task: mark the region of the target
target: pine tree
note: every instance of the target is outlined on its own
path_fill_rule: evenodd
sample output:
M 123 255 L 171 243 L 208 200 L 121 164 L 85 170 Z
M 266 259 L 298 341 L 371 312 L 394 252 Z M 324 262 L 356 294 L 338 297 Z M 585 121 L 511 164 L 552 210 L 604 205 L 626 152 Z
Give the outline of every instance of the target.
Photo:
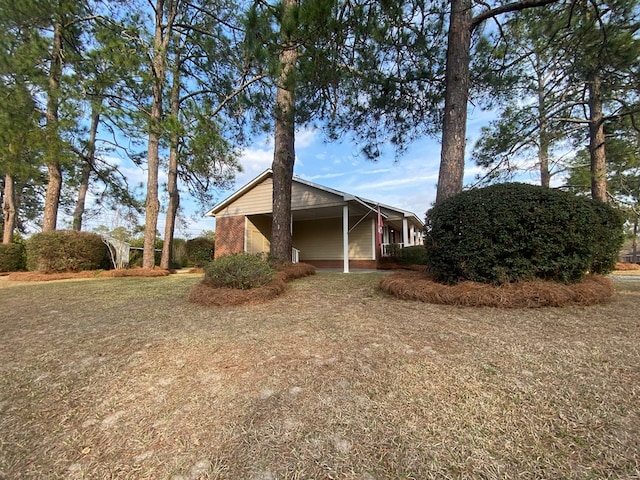
M 291 261 L 292 250 L 291 213 L 291 194 L 295 157 L 295 126 L 326 118 L 335 100 L 331 93 L 336 91 L 342 72 L 348 70 L 341 58 L 349 44 L 344 42 L 343 16 L 349 2 L 284 0 L 274 5 L 256 4 L 248 12 L 245 48 L 255 67 L 267 77 L 262 85 L 264 89 L 253 93 L 254 119 L 265 121 L 274 127 L 273 193 L 272 216 L 271 258 L 275 261 L 282 262 Z M 272 117 L 265 116 L 263 112 L 269 112 Z M 270 101 L 273 108 L 266 107 Z
M 555 53 L 554 43 L 565 34 L 565 24 L 557 19 L 562 11 L 558 8 L 547 7 L 523 12 L 506 23 L 501 30 L 482 40 L 476 50 L 476 72 L 491 89 L 492 104 L 500 104 L 500 117 L 482 129 L 481 136 L 473 149 L 473 160 L 488 171 L 479 181 L 488 182 L 510 179 L 524 171 L 538 171 L 541 186 L 549 187 L 552 175 L 563 170 L 560 157 L 554 156 L 554 151 L 567 148 L 571 130 L 570 126 L 559 120 L 571 110 L 576 93 L 565 70 L 562 58 Z
M 170 68 L 172 77 L 169 98 L 170 109 L 167 125 L 169 145 L 168 180 L 167 188 L 168 196 L 163 246 L 160 264 L 161 268 L 170 268 L 172 261 L 174 230 L 180 203 L 179 180 L 202 206 L 208 206 L 212 198 L 212 187 L 227 186 L 238 168 L 237 151 L 243 140 L 242 124 L 236 115 L 239 95 L 257 79 L 244 79 L 240 67 L 240 50 L 231 37 L 229 27 L 238 22 L 238 14 L 234 5 L 223 1 L 198 5 L 184 3 L 180 9 L 177 24 L 170 47 L 172 52 Z M 235 146 L 230 142 L 233 137 Z
M 626 116 L 637 114 L 637 98 L 640 75 L 640 62 L 638 56 L 640 47 L 637 0 L 608 0 L 596 2 L 579 1 L 567 15 L 567 24 L 570 31 L 562 45 L 561 53 L 566 62 L 567 71 L 575 84 L 582 87 L 582 105 L 586 105 L 588 114 L 583 116 L 584 107 L 574 108 L 574 115 L 566 121 L 588 125 L 588 134 L 591 175 L 591 194 L 594 199 L 607 202 L 606 143 L 605 127 L 607 122 Z
M 443 123 L 441 157 L 436 203 L 441 202 L 447 198 L 462 191 L 464 171 L 466 139 L 467 105 L 469 94 L 469 84 L 471 53 L 471 38 L 474 31 L 487 20 L 509 13 L 550 4 L 558 0 L 521 0 L 484 9 L 474 16 L 472 0 L 452 0 L 451 7 L 446 63 L 445 100 Z

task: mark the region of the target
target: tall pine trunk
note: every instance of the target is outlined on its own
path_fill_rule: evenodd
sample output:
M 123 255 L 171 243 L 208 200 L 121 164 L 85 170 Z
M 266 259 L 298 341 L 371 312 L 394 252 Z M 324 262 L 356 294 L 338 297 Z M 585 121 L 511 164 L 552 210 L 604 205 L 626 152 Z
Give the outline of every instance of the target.
M 15 183 L 13 175 L 7 173 L 5 176 L 3 199 L 3 237 L 2 244 L 8 244 L 13 242 L 13 235 L 16 223 L 16 216 L 17 210 L 16 206 Z
M 83 214 L 84 215 L 86 203 L 86 197 L 89 187 L 91 173 L 93 169 L 95 161 L 96 140 L 98 127 L 100 119 L 100 113 L 101 101 L 92 103 L 92 110 L 90 131 L 87 149 L 87 153 L 81 174 L 81 178 L 78 192 L 78 196 L 73 214 L 73 230 L 82 231 Z
M 638 225 L 640 218 L 637 214 L 634 218 L 633 225 L 632 249 L 632 263 L 638 263 L 638 252 L 637 247 L 638 229 Z
M 158 194 L 159 158 L 160 128 L 160 124 L 162 112 L 161 99 L 157 100 L 155 91 L 159 88 L 154 85 L 154 97 L 151 111 L 150 130 L 148 140 L 147 167 L 148 171 L 147 180 L 147 188 L 145 206 L 145 225 L 143 249 L 143 268 L 154 268 L 155 264 L 155 252 L 156 232 L 160 206 Z
M 471 0 L 452 0 L 447 52 L 446 69 L 446 85 L 441 154 L 441 159 L 437 189 L 436 204 L 462 191 L 463 185 L 466 139 L 467 106 L 469 91 L 469 80 L 470 50 L 472 27 L 472 19 Z
M 539 168 L 541 180 L 541 187 L 550 188 L 551 176 L 549 168 L 549 133 L 545 130 L 541 130 L 539 136 Z M 546 119 L 542 125 L 541 123 L 541 128 L 546 129 Z
M 273 175 L 272 231 L 270 252 L 273 260 L 277 262 L 289 262 L 292 258 L 291 202 L 292 182 L 295 159 L 295 77 L 298 52 L 292 40 L 281 28 L 281 52 L 279 58 L 281 71 L 278 79 L 275 110 L 275 124 L 274 157 L 272 165 Z M 284 0 L 284 10 L 294 8 L 297 4 L 296 0 Z
M 59 155 L 58 122 L 59 94 L 63 60 L 62 43 L 62 26 L 61 22 L 55 22 L 54 29 L 50 68 L 48 81 L 49 85 L 45 118 L 46 118 L 46 132 L 47 142 L 45 163 L 48 171 L 48 181 L 46 190 L 42 229 L 44 231 L 51 231 L 56 229 L 59 204 L 62 185 L 62 170 Z
M 498 6 L 480 13 L 474 17 L 472 13 L 472 0 L 451 0 L 451 10 L 448 37 L 445 80 L 446 81 L 440 168 L 436 199 L 436 204 L 462 191 L 464 174 L 466 141 L 467 104 L 469 95 L 471 48 L 471 35 L 475 28 L 487 20 L 509 12 L 547 5 L 558 0 L 520 0 Z
M 538 154 L 539 160 L 539 168 L 542 187 L 549 188 L 551 178 L 549 166 L 549 158 L 550 138 L 548 130 L 548 117 L 546 97 L 544 73 L 540 64 L 539 54 L 536 58 L 536 68 L 538 87 L 538 114 L 540 123 L 539 126 L 539 150 Z
M 605 138 L 601 85 L 602 80 L 596 73 L 588 84 L 589 96 L 589 127 L 590 145 L 589 149 L 590 153 L 591 187 L 592 198 L 607 203 L 606 163 Z
M 171 92 L 171 116 L 174 120 L 174 129 L 171 133 L 168 172 L 168 186 L 167 186 L 169 198 L 165 222 L 164 241 L 161 257 L 160 268 L 169 269 L 171 265 L 176 217 L 180 202 L 178 184 L 178 153 L 179 134 L 176 130 L 178 123 L 180 107 L 180 55 L 178 51 L 175 56 L 175 68 L 173 74 L 173 80 Z
M 168 14 L 167 24 L 163 26 L 165 4 L 164 0 L 156 0 L 155 11 L 155 28 L 152 63 L 152 102 L 149 123 L 147 162 L 148 175 L 145 214 L 145 226 L 143 250 L 143 268 L 155 268 L 155 249 L 156 233 L 160 204 L 158 194 L 159 157 L 159 148 L 162 129 L 161 125 L 163 112 L 162 103 L 163 90 L 166 74 L 166 58 L 168 42 L 177 6 L 177 1 L 170 4 L 172 10 Z

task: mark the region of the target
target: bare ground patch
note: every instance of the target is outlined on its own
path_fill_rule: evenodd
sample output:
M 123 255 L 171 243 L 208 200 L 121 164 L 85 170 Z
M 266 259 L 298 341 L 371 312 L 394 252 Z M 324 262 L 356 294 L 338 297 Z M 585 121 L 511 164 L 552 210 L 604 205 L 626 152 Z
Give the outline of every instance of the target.
M 377 290 L 380 274 L 345 275 L 323 273 L 291 283 L 284 294 L 265 305 L 207 308 L 187 303 L 188 292 L 199 280 L 194 277 L 99 279 L 89 282 L 33 284 L 0 290 L 0 478 L 230 479 L 331 478 L 637 478 L 640 447 L 640 323 L 637 316 L 640 282 L 616 282 L 618 292 L 610 303 L 596 306 L 510 310 L 445 306 L 398 300 Z

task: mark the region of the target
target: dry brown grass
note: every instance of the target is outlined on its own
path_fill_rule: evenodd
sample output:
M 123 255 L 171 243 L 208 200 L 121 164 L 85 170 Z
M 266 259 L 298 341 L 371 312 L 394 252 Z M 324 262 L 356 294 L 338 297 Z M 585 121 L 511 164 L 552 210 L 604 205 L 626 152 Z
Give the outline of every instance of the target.
M 282 294 L 286 288 L 286 283 L 294 280 L 300 278 L 315 274 L 315 268 L 310 265 L 302 263 L 295 264 L 286 264 L 278 267 L 279 270 L 272 281 L 265 286 L 244 290 L 229 288 L 221 288 L 213 285 L 206 278 L 196 285 L 193 288 L 189 294 L 189 302 L 204 306 L 233 306 L 245 304 L 252 304 L 263 303 L 273 299 Z
M 618 292 L 610 303 L 595 306 L 513 310 L 443 306 L 395 299 L 375 288 L 382 274 L 320 274 L 290 283 L 285 293 L 267 304 L 207 309 L 187 302 L 188 292 L 199 279 L 181 274 L 162 278 L 131 278 L 21 285 L 0 291 L 0 478 L 5 479 L 401 479 L 565 479 L 638 478 L 640 474 L 640 321 L 637 314 L 640 282 L 616 280 Z
M 405 300 L 418 300 L 423 302 L 436 304 L 475 307 L 522 308 L 557 307 L 574 305 L 579 306 L 593 305 L 609 301 L 614 293 L 613 281 L 605 277 L 594 275 L 587 276 L 583 282 L 567 285 L 549 282 L 521 282 L 496 286 L 473 282 L 461 282 L 455 285 L 446 285 L 432 280 L 427 274 L 420 272 L 396 272 L 381 280 L 380 287 L 383 291 Z
M 8 277 L 9 281 L 28 282 L 37 282 L 76 279 L 99 278 L 141 277 L 160 277 L 169 276 L 170 271 L 162 269 L 133 268 L 131 269 L 125 269 L 98 271 L 65 272 L 57 273 L 29 272 L 17 272 L 11 273 Z
M 82 271 L 80 272 L 68 272 L 54 273 L 32 272 L 13 272 L 8 275 L 8 281 L 29 282 L 39 282 L 59 280 L 95 278 L 98 276 L 99 272 L 95 271 Z

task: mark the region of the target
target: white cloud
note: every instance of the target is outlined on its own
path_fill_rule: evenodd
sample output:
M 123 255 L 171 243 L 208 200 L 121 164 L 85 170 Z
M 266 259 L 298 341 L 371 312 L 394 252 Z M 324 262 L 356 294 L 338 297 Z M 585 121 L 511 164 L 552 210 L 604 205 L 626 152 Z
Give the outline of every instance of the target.
M 399 187 L 406 187 L 412 185 L 423 185 L 427 182 L 432 182 L 437 180 L 437 176 L 427 175 L 419 176 L 403 177 L 395 176 L 395 178 L 383 179 L 373 182 L 360 184 L 358 188 L 362 190 L 368 190 L 372 191 L 383 190 L 395 190 Z
M 304 149 L 314 145 L 316 142 L 319 133 L 318 129 L 312 127 L 310 128 L 304 128 L 296 131 L 295 138 L 295 145 L 296 149 Z
M 237 188 L 247 183 L 267 169 L 271 167 L 273 156 L 273 148 L 268 146 L 263 147 L 253 147 L 245 149 L 241 154 L 240 163 L 243 169 L 243 171 L 236 176 L 235 184 Z
M 360 172 L 361 174 L 370 175 L 386 174 L 394 171 L 393 168 L 383 168 L 385 169 L 369 170 L 364 170 Z
M 267 169 L 271 167 L 273 161 L 274 145 L 273 135 L 266 135 L 254 142 L 254 146 L 244 149 L 240 157 L 240 161 L 243 171 L 236 176 L 235 188 L 239 188 L 253 179 Z M 319 130 L 313 128 L 300 129 L 296 133 L 296 149 L 304 149 L 313 146 L 316 142 Z M 303 160 L 296 157 L 296 167 L 304 167 Z
M 314 181 L 319 179 L 323 179 L 338 178 L 343 177 L 347 174 L 343 172 L 338 172 L 334 173 L 323 174 L 313 175 L 305 175 L 303 174 L 299 176 L 310 181 Z
M 102 159 L 106 164 L 116 166 L 127 182 L 130 188 L 133 188 L 142 183 L 145 192 L 148 178 L 148 173 L 147 169 L 137 166 L 129 160 L 113 156 L 103 156 Z M 160 168 L 158 175 L 159 186 L 168 181 L 168 176 L 166 170 Z

